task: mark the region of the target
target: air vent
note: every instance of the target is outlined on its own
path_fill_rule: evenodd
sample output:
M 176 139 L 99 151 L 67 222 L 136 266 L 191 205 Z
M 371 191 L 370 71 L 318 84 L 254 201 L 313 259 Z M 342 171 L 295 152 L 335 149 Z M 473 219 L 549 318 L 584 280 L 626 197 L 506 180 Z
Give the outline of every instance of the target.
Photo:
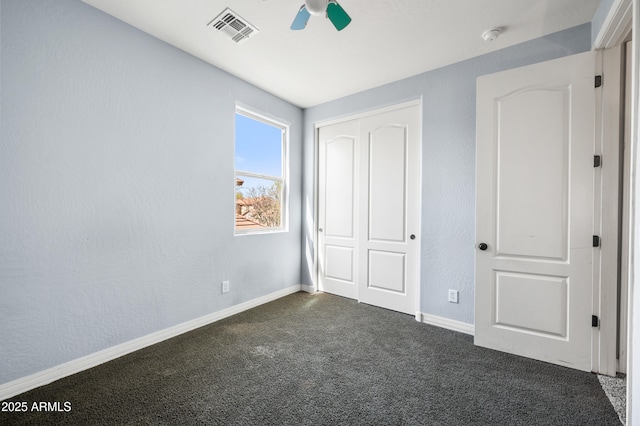
M 258 33 L 258 29 L 253 26 L 230 9 L 228 8 L 207 24 L 236 43 L 242 42 L 252 36 Z

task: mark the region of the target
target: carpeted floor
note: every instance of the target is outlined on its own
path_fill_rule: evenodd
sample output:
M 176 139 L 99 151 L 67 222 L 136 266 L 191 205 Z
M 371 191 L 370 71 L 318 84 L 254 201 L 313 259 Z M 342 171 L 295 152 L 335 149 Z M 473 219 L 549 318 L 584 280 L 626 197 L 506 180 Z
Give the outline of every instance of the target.
M 626 375 L 624 374 L 618 373 L 617 377 L 611 377 L 598 375 L 598 378 L 602 387 L 618 415 L 622 424 L 626 424 Z
M 332 295 L 297 293 L 15 397 L 10 401 L 43 402 L 70 402 L 71 412 L 0 413 L 0 424 L 21 425 L 65 424 L 70 425 L 130 424 L 169 425 L 201 424 L 216 425 L 619 425 L 620 421 L 595 375 L 476 347 L 472 337 L 416 322 L 413 317 L 362 304 Z

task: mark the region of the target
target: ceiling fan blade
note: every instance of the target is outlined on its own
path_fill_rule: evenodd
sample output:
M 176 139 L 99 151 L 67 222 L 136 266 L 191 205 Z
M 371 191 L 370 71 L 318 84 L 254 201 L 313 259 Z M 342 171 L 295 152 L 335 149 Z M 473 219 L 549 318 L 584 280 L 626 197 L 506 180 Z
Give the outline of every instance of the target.
M 310 14 L 305 5 L 302 5 L 297 14 L 290 28 L 292 30 L 301 30 L 305 28 L 307 24 L 310 17 Z
M 346 27 L 351 21 L 350 17 L 340 5 L 336 2 L 332 0 L 329 3 L 327 7 L 327 16 L 332 23 L 339 32 Z

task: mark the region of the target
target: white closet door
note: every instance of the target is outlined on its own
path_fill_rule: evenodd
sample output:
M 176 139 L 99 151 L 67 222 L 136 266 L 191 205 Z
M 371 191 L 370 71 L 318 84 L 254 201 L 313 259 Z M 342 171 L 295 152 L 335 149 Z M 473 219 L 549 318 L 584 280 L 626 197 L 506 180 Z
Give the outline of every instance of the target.
M 356 273 L 357 247 L 357 206 L 355 201 L 357 194 L 357 175 L 356 164 L 359 134 L 359 124 L 356 120 L 319 128 L 319 180 L 318 189 L 319 193 L 318 264 L 318 278 L 319 290 L 351 298 L 357 299 Z
M 364 118 L 360 124 L 361 143 L 359 180 L 360 186 L 360 234 L 359 269 L 361 278 L 358 282 L 360 301 L 366 303 L 413 315 L 417 312 L 417 289 L 419 241 L 419 216 L 420 116 L 419 105 Z
M 356 299 L 362 302 L 414 315 L 417 310 L 418 278 L 420 178 L 420 108 L 419 104 L 319 128 L 319 233 L 318 280 L 320 290 Z

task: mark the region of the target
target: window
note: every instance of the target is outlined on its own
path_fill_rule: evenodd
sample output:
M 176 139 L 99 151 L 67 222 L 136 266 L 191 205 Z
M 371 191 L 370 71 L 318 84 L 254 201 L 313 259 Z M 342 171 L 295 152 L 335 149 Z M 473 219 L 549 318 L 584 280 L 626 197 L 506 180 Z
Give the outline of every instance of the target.
M 281 231 L 286 231 L 287 206 L 286 201 L 287 187 L 286 176 L 287 126 L 238 108 L 235 117 L 235 234 L 242 234 Z

